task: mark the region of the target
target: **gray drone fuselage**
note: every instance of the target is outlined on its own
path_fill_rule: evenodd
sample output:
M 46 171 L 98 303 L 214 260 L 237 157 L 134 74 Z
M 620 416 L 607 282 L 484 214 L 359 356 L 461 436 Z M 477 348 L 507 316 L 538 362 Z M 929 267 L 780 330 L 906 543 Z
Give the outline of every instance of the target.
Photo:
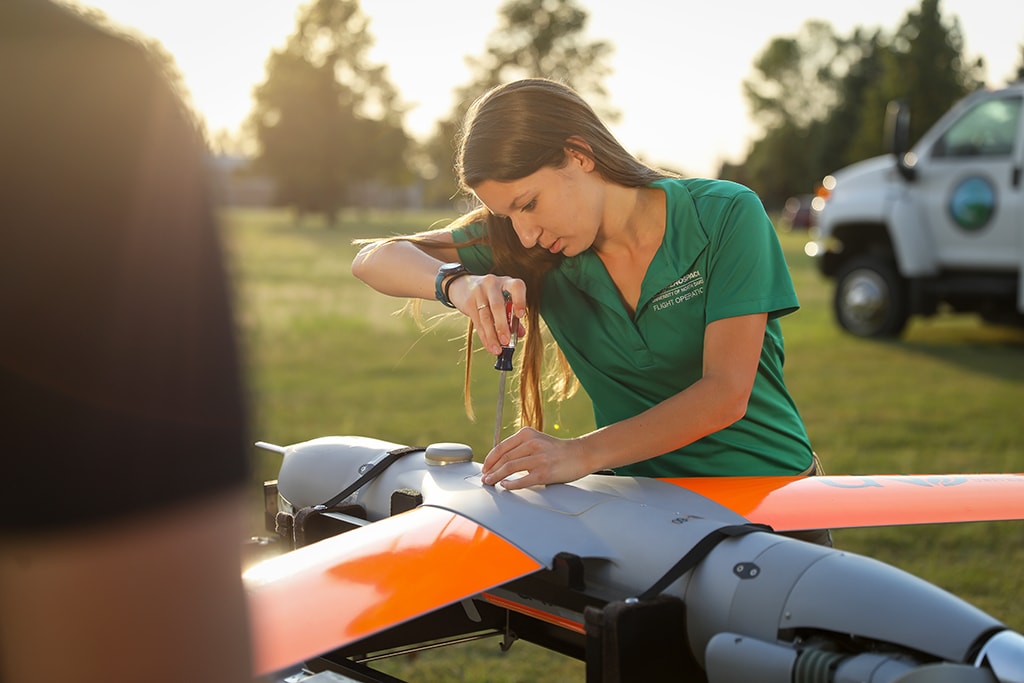
M 712 683 L 737 683 L 755 680 L 790 683 L 802 651 L 830 639 L 871 643 L 871 650 L 835 661 L 832 681 L 872 683 L 970 681 L 1024 683 L 1024 638 L 984 612 L 920 578 L 869 558 L 767 532 L 755 532 L 722 541 L 693 569 L 676 580 L 663 592 L 681 598 L 686 605 L 688 647 Z M 720 527 L 747 523 L 743 517 L 715 502 L 673 484 L 654 479 L 591 475 L 570 483 L 511 491 L 483 485 L 469 447 L 438 443 L 436 456 L 416 452 L 398 460 L 345 501 L 363 507 L 370 522 L 390 516 L 392 493 L 409 489 L 422 495 L 422 504 L 454 512 L 497 534 L 549 569 L 558 553 L 570 553 L 583 560 L 588 594 L 605 601 L 629 600 L 659 580 L 690 548 Z M 321 504 L 356 480 L 363 472 L 402 445 L 363 437 L 323 437 L 284 448 L 277 489 L 295 509 Z

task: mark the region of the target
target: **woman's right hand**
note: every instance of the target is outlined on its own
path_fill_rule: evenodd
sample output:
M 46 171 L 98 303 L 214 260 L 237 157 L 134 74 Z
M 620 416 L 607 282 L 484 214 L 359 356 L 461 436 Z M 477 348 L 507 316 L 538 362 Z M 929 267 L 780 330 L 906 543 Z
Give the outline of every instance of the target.
M 483 346 L 491 353 L 496 356 L 501 353 L 501 346 L 511 343 L 512 333 L 506 315 L 505 292 L 510 296 L 514 316 L 520 321 L 526 314 L 526 285 L 522 280 L 510 277 L 488 274 L 463 276 L 452 282 L 449 291 L 449 299 L 459 310 L 473 320 L 475 328 Z M 521 338 L 526 332 L 525 328 L 517 322 L 519 328 L 516 334 Z

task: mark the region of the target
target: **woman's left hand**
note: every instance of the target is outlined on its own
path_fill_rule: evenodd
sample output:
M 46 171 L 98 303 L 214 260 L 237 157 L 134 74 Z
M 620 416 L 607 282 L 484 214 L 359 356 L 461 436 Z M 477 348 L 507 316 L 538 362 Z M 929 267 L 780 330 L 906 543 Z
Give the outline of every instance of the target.
M 571 482 L 590 473 L 587 467 L 585 453 L 581 442 L 577 439 L 558 439 L 527 426 L 494 447 L 484 460 L 482 472 L 484 485 L 494 485 L 500 482 L 505 489 L 514 490 L 536 485 Z M 526 472 L 520 477 L 509 479 L 513 474 Z

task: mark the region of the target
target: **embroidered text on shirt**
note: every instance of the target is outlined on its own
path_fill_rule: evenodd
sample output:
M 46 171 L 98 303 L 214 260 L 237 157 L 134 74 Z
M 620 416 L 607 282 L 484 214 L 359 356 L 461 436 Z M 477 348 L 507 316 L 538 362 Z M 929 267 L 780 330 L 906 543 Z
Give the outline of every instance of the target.
M 701 295 L 704 293 L 704 280 L 699 270 L 687 274 L 677 280 L 658 293 L 652 300 L 652 306 L 655 311 L 659 311 Z

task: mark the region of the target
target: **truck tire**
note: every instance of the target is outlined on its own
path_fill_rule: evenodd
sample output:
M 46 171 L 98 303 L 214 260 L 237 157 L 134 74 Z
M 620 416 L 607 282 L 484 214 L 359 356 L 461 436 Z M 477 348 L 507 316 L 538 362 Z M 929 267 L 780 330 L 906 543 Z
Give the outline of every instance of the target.
M 907 285 L 896 269 L 892 261 L 876 255 L 862 255 L 852 259 L 837 271 L 833 308 L 837 322 L 843 329 L 856 336 L 867 338 L 887 338 L 898 337 L 905 327 L 909 316 Z

